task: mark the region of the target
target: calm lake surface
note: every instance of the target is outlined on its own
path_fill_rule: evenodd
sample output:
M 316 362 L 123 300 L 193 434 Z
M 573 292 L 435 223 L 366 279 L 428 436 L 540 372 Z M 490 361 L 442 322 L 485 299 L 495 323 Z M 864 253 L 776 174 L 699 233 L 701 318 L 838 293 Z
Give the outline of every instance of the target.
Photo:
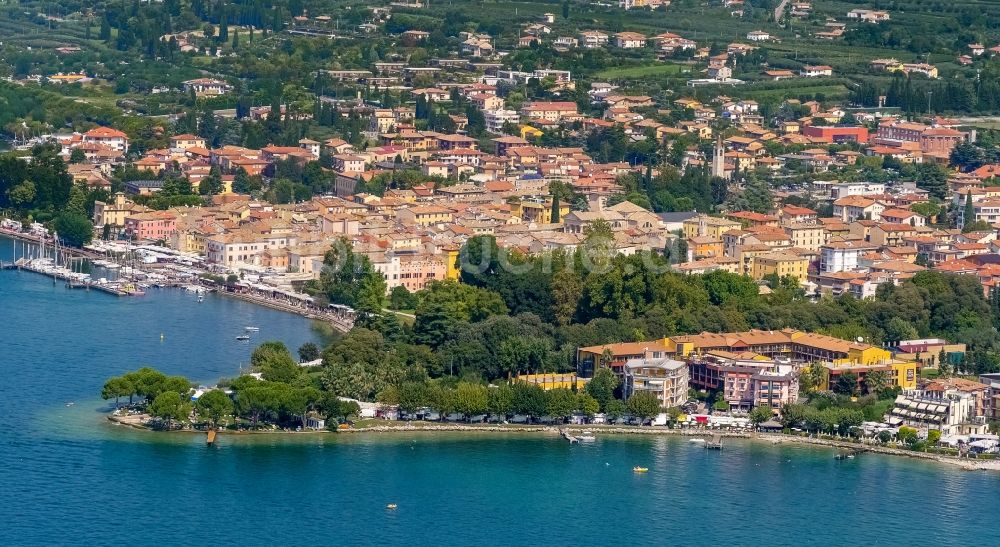
M 592 445 L 576 446 L 554 437 L 511 434 L 411 434 L 222 436 L 217 447 L 207 448 L 201 435 L 149 433 L 108 424 L 99 392 L 105 378 L 145 365 L 206 382 L 236 374 L 256 343 L 277 338 L 294 350 L 305 341 L 322 341 L 323 334 L 308 320 L 210 294 L 200 305 L 192 294 L 179 290 L 152 290 L 143 298 L 117 298 L 97 292 L 71 291 L 34 273 L 5 271 L 0 273 L 0 539 L 4 545 L 137 543 L 170 545 L 213 542 L 263 544 L 562 545 L 623 543 L 648 545 L 999 545 L 1000 474 L 962 471 L 931 463 L 868 454 L 843 463 L 819 448 L 731 441 L 720 454 L 674 438 L 599 437 Z M 261 327 L 250 345 L 233 340 L 248 324 Z M 0 238 L 0 260 L 11 260 L 11 241 Z M 649 474 L 632 474 L 633 465 L 649 466 Z

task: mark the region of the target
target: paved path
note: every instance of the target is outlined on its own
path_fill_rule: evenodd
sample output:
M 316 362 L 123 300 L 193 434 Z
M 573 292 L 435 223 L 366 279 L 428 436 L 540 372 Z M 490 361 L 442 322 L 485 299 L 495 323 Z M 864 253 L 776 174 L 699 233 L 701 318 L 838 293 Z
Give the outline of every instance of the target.
M 789 0 L 782 0 L 780 4 L 775 8 L 774 13 L 774 20 L 777 24 L 780 22 L 786 6 Z

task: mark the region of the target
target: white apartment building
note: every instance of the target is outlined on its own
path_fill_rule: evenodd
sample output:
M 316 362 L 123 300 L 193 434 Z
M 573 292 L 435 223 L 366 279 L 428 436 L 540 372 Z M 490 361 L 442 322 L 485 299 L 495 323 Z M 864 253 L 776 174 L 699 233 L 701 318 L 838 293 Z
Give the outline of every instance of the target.
M 644 392 L 653 393 L 665 408 L 680 406 L 686 402 L 688 397 L 688 368 L 687 363 L 667 358 L 644 358 L 626 360 L 624 368 L 625 379 L 624 392 L 627 399 L 637 393 Z
M 485 127 L 488 132 L 495 134 L 502 134 L 502 129 L 504 125 L 508 123 L 517 124 L 520 120 L 520 114 L 513 110 L 500 109 L 498 110 L 487 110 L 483 112 L 485 123 Z
M 820 273 L 829 273 L 858 270 L 860 257 L 867 252 L 876 250 L 877 247 L 869 243 L 862 241 L 849 240 L 845 241 L 828 242 L 820 247 Z

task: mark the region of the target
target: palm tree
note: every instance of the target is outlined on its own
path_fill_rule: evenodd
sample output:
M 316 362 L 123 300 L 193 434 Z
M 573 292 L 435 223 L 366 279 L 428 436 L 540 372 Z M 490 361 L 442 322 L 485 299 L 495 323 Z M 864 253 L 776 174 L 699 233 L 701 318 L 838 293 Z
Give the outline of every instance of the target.
M 880 395 L 889 385 L 889 378 L 885 371 L 876 370 L 870 372 L 865 376 L 864 383 L 869 394 L 873 394 Z

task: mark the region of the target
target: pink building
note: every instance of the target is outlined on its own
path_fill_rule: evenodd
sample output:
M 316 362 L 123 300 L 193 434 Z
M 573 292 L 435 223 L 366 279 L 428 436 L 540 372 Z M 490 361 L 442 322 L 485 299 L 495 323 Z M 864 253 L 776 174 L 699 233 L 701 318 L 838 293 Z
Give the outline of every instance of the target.
M 127 233 L 137 240 L 148 240 L 152 241 L 168 239 L 172 236 L 176 229 L 176 216 L 171 213 L 163 211 L 152 211 L 154 212 L 141 213 L 130 216 L 125 219 L 125 225 Z
M 435 280 L 440 281 L 445 279 L 447 271 L 447 266 L 445 262 L 447 255 L 431 255 L 423 253 L 398 253 L 400 260 L 400 271 L 398 285 L 402 285 L 412 292 L 425 288 L 428 283 Z

